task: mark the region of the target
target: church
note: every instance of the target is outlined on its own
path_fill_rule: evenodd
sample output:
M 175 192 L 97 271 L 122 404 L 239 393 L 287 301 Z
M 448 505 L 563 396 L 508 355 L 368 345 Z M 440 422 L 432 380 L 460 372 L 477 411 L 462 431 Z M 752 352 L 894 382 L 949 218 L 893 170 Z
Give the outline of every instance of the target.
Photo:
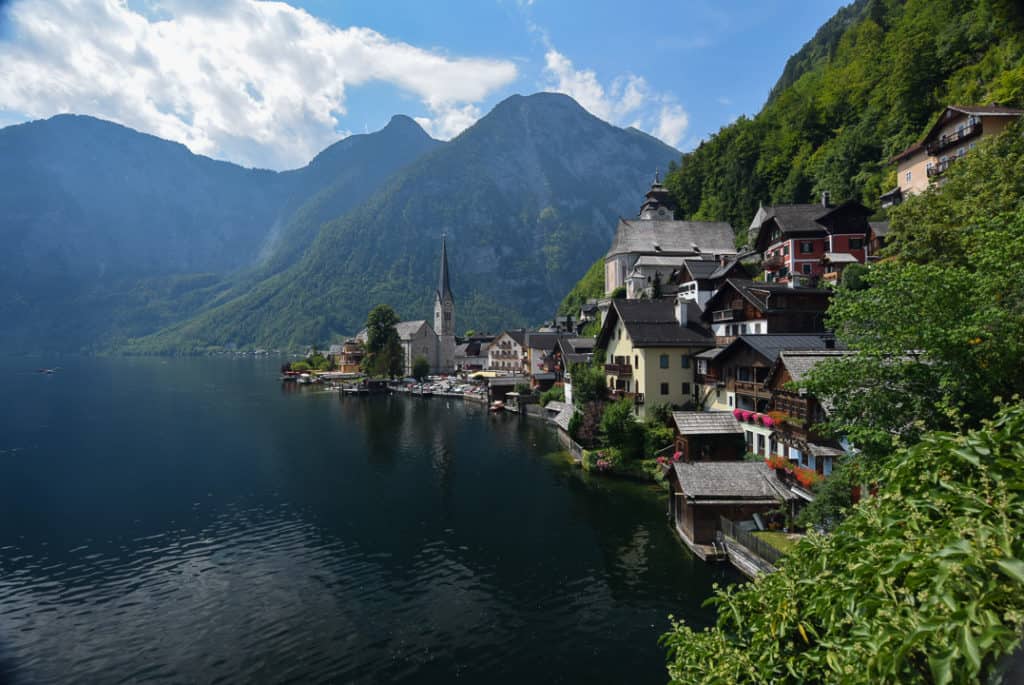
M 421 356 L 429 360 L 432 374 L 453 374 L 455 370 L 455 306 L 450 284 L 446 245 L 446 239 L 443 235 L 438 283 L 434 299 L 434 316 L 433 327 L 425 320 L 401 321 L 395 325 L 403 350 L 405 376 L 411 376 L 414 361 Z M 367 332 L 364 328 L 357 334 L 356 339 L 365 344 L 367 339 Z

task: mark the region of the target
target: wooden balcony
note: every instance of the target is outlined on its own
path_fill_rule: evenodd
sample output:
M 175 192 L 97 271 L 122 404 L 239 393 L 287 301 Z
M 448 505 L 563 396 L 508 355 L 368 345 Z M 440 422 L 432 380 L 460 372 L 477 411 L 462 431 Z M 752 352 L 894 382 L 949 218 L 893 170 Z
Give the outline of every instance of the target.
M 632 367 L 628 364 L 605 364 L 605 373 L 620 378 L 632 378 Z
M 976 137 L 982 133 L 982 126 L 981 119 L 977 121 L 964 127 L 964 128 L 949 135 L 944 135 L 926 146 L 926 150 L 929 155 L 935 156 L 944 150 L 957 145 L 968 139 Z

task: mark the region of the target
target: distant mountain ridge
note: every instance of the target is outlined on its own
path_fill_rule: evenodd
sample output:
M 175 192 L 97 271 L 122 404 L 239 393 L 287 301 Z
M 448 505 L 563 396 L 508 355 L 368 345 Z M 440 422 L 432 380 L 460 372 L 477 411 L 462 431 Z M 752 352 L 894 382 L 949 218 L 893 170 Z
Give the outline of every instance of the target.
M 77 115 L 59 116 L 0 129 L 0 237 L 6 249 L 0 255 L 0 314 L 6 323 L 0 330 L 0 349 L 74 351 L 103 349 L 190 316 L 232 289 L 291 265 L 313 241 L 320 224 L 364 200 L 389 176 L 440 142 L 432 139 L 408 117 L 397 117 L 381 132 L 351 136 L 327 148 L 304 168 L 283 172 L 247 169 L 191 153 L 185 146 L 99 119 Z M 331 202 L 317 200 L 329 188 Z
M 269 347 L 325 340 L 360 329 L 370 308 L 379 301 L 392 304 L 404 318 L 429 318 L 441 235 L 447 233 L 458 330 L 499 328 L 538 322 L 552 314 L 565 292 L 607 246 L 619 215 L 633 215 L 657 167 L 664 168 L 679 152 L 644 133 L 617 128 L 592 116 L 566 95 L 544 93 L 508 98 L 454 140 L 435 149 L 395 175 L 362 205 L 324 226 L 300 262 L 233 299 L 132 346 L 135 351 L 188 352 L 212 346 L 254 345 Z
M 220 346 L 280 346 L 322 342 L 360 328 L 371 305 L 387 301 L 409 317 L 428 317 L 439 235 L 447 231 L 461 329 L 537 322 L 550 315 L 562 295 L 605 247 L 619 214 L 632 215 L 655 169 L 678 157 L 678 151 L 639 131 L 616 128 L 590 115 L 565 95 L 512 96 L 454 140 L 444 143 L 431 139 L 411 118 L 398 115 L 380 132 L 349 137 L 325 149 L 304 168 L 283 172 L 247 169 L 192 154 L 183 146 L 90 117 L 65 115 L 0 130 L 0 236 L 10 248 L 0 256 L 0 316 L 12 324 L 0 330 L 0 349 L 18 351 L 89 351 L 127 349 L 139 352 L 189 352 Z

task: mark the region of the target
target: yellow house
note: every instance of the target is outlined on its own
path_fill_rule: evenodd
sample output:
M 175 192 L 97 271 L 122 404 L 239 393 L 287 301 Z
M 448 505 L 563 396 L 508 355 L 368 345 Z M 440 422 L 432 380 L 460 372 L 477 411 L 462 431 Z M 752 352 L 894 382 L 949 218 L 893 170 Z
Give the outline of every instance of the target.
M 681 299 L 637 300 L 614 299 L 597 340 L 596 346 L 605 350 L 605 377 L 613 397 L 628 397 L 634 401 L 637 417 L 644 417 L 647 408 L 657 404 L 669 404 L 676 408 L 692 407 L 698 395 L 694 375 L 694 355 L 715 345 L 712 333 L 700 324 L 700 310 L 695 302 Z
M 951 105 L 947 107 L 921 141 L 912 145 L 892 158 L 897 165 L 897 187 L 881 196 L 881 205 L 885 207 L 900 203 L 904 197 L 922 192 L 934 181 L 940 178 L 949 166 L 972 150 L 980 140 L 1002 133 L 1011 123 L 1023 114 L 1024 110 L 995 106 L 974 105 L 970 106 Z

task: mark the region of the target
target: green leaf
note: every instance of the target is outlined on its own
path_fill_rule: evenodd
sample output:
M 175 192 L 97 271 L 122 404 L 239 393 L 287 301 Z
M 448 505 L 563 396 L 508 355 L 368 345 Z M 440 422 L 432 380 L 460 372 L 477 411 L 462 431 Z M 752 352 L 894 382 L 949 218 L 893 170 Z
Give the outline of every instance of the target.
M 1016 559 L 1000 559 L 995 562 L 1005 574 L 1020 583 L 1024 583 L 1024 561 Z

